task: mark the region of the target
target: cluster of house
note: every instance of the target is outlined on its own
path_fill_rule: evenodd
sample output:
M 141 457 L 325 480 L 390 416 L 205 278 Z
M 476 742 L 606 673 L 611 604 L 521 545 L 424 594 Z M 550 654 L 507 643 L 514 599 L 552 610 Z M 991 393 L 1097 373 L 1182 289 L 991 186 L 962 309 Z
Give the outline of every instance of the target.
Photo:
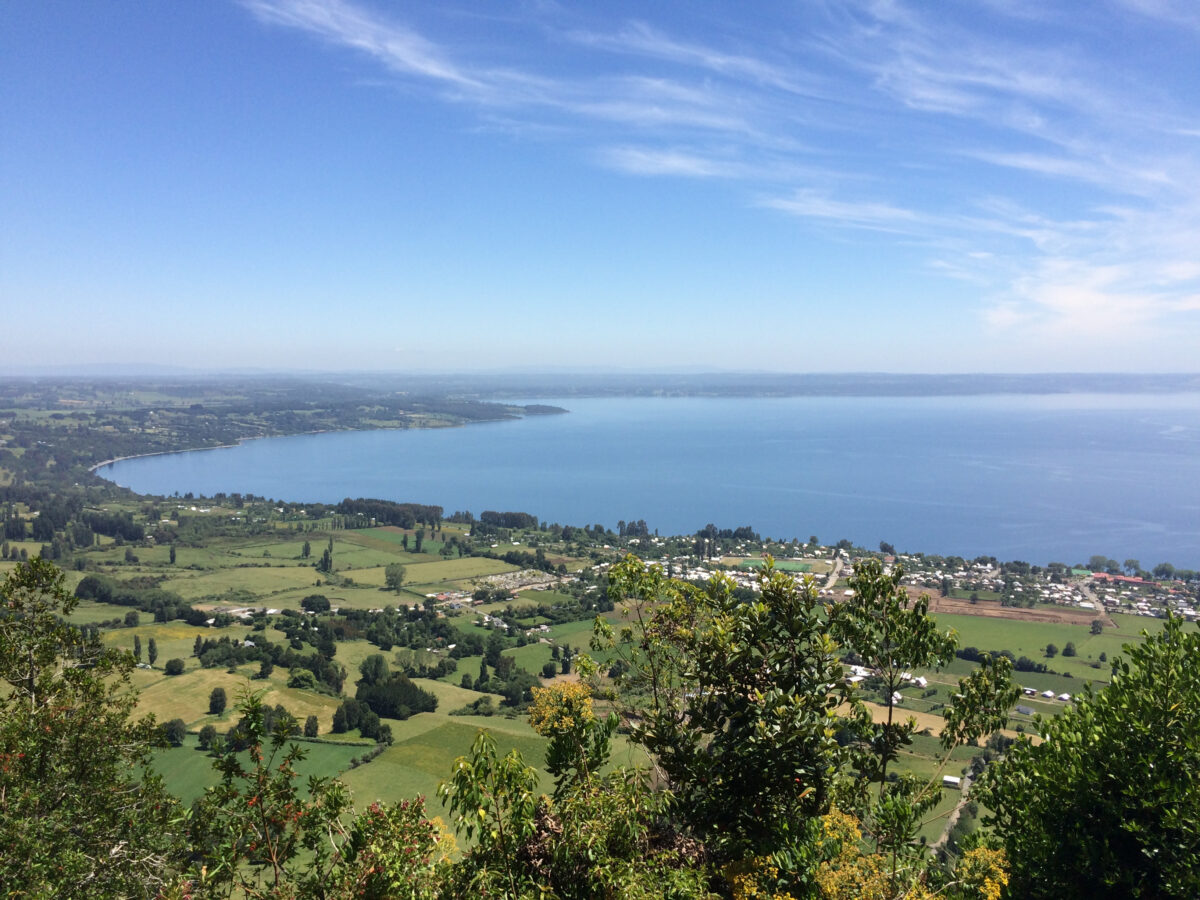
M 857 684 L 876 674 L 872 669 L 859 665 L 850 665 L 846 677 L 846 681 L 851 684 Z M 924 676 L 914 676 L 908 672 L 902 672 L 901 679 L 905 682 L 925 689 L 928 685 L 928 679 Z M 893 704 L 899 704 L 903 699 L 903 695 L 896 691 L 892 696 Z
M 932 589 L 941 588 L 948 579 L 956 589 L 1002 593 L 1008 589 L 1016 596 L 1031 597 L 1035 602 L 1075 607 L 1086 610 L 1097 610 L 1102 606 L 1107 609 L 1151 617 L 1164 617 L 1168 611 L 1190 620 L 1200 617 L 1193 598 L 1181 587 L 1132 576 L 1114 575 L 1082 569 L 1071 570 L 1071 580 L 1064 580 L 1047 572 L 1032 574 L 1007 582 L 1000 575 L 1000 570 L 983 563 L 970 563 L 955 569 L 933 569 L 909 572 L 903 579 L 905 584 Z M 913 568 L 919 568 L 921 561 L 913 557 L 900 557 L 900 561 Z
M 1054 691 L 1050 690 L 1045 690 L 1039 693 L 1043 699 L 1052 700 L 1056 699 L 1063 702 L 1070 702 L 1072 698 L 1069 693 L 1060 693 L 1056 695 Z M 1026 696 L 1037 696 L 1038 692 L 1035 688 L 1027 687 L 1022 687 L 1022 693 Z
M 513 631 L 512 627 L 499 618 L 485 613 L 480 619 L 476 621 L 476 624 L 491 629 L 498 629 L 506 631 Z M 526 635 L 532 637 L 542 637 L 549 634 L 550 630 L 550 626 L 543 623 L 524 630 Z
M 1159 583 L 1132 576 L 1117 576 L 1098 572 L 1091 574 L 1094 592 L 1099 596 L 1106 607 L 1124 609 L 1133 614 L 1150 617 L 1162 617 L 1168 611 L 1189 620 L 1196 620 L 1199 614 L 1192 598 L 1180 588 L 1165 587 Z

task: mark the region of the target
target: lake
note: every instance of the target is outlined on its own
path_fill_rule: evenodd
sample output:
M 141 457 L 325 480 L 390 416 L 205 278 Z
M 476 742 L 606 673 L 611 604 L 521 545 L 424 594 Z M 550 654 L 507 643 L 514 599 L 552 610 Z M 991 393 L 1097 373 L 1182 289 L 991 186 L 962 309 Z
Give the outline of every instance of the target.
M 571 413 L 445 429 L 330 433 L 251 441 L 233 448 L 129 459 L 105 467 L 98 474 L 140 492 L 149 494 L 240 492 L 302 502 L 331 502 L 358 496 L 441 505 L 447 511 L 520 510 L 550 522 L 578 525 L 642 519 L 663 534 L 691 533 L 711 522 L 723 528 L 751 525 L 764 536 L 805 539 L 814 533 L 825 543 L 844 538 L 873 549 L 883 539 L 903 551 L 1077 563 L 1094 554 L 1137 559 L 1147 568 L 1165 560 L 1184 568 L 1200 568 L 1200 394 L 1136 395 L 1074 395 L 905 398 L 621 398 L 538 400 L 570 408 Z

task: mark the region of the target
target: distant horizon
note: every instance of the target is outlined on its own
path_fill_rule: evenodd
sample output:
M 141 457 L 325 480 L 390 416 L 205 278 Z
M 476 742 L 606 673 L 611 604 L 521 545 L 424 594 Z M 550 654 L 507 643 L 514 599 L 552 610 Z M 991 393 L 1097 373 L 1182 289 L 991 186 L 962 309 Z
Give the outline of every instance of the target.
M 104 363 L 76 365 L 5 366 L 0 362 L 0 379 L 39 377 L 55 378 L 118 377 L 140 378 L 181 376 L 220 377 L 411 377 L 417 379 L 490 376 L 539 377 L 550 375 L 568 375 L 584 377 L 635 377 L 645 375 L 664 377 L 865 378 L 1045 378 L 1096 377 L 1165 379 L 1200 377 L 1200 370 L 1047 369 L 1043 370 L 959 370 L 951 371 L 868 369 L 850 370 L 717 368 L 711 367 L 643 367 L 557 366 L 529 367 L 505 366 L 469 369 L 394 368 L 390 369 L 247 367 L 214 367 L 143 364 Z
M 0 384 L 29 383 L 98 385 L 124 383 L 131 388 L 194 384 L 198 390 L 276 382 L 318 385 L 337 384 L 340 388 L 360 391 L 364 400 L 410 394 L 416 397 L 446 396 L 499 403 L 591 397 L 895 397 L 1099 395 L 1200 395 L 1200 373 L 943 373 L 698 371 L 578 370 L 438 372 L 307 371 L 154 369 L 150 367 L 122 371 L 119 367 L 109 366 L 0 375 Z

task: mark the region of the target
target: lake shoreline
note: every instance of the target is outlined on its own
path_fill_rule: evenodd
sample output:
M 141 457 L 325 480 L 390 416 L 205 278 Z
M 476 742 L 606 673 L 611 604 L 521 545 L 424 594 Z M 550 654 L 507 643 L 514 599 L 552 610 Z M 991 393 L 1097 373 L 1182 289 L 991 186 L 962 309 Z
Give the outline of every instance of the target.
M 219 459 L 180 461 L 175 453 L 102 470 L 106 479 L 146 495 L 242 493 L 329 503 L 351 496 L 441 505 L 448 510 L 524 510 L 544 521 L 577 525 L 643 519 L 665 534 L 693 534 L 711 521 L 723 529 L 744 526 L 780 539 L 814 534 L 871 548 L 883 540 L 901 551 L 1072 564 L 1098 554 L 1195 567 L 1200 528 L 1191 510 L 1200 510 L 1200 403 L 1129 396 L 1100 398 L 764 399 L 751 400 L 618 398 L 572 401 L 572 416 L 526 417 L 519 427 L 486 429 L 419 428 L 323 431 L 289 443 L 246 441 Z

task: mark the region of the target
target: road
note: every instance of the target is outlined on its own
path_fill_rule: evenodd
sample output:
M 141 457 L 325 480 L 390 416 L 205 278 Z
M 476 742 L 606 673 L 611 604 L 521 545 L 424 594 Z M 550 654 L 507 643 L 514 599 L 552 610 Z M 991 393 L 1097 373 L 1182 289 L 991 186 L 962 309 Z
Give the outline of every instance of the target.
M 824 589 L 832 590 L 836 584 L 842 568 L 842 560 L 839 555 L 834 558 L 833 568 L 827 577 Z
M 962 810 L 969 801 L 969 789 L 973 778 L 972 773 L 968 772 L 961 783 L 961 797 L 949 815 L 945 827 L 937 840 L 930 845 L 930 849 L 935 852 L 943 846 L 948 838 L 951 831 L 960 816 Z

